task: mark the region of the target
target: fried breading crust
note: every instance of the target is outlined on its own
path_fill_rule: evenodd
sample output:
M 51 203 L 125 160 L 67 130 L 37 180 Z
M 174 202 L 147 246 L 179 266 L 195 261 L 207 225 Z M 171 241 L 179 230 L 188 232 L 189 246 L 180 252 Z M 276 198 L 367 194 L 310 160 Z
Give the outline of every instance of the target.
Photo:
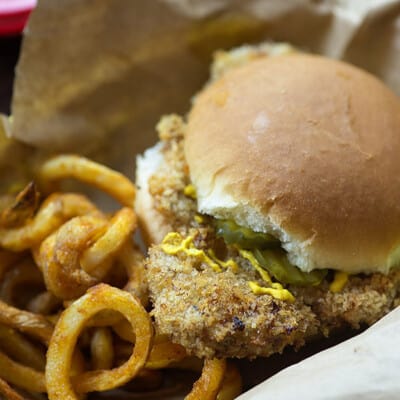
M 247 357 L 266 356 L 282 351 L 286 345 L 301 346 L 308 340 L 320 335 L 328 335 L 336 329 L 348 326 L 358 328 L 363 324 L 372 324 L 392 309 L 399 302 L 400 271 L 395 270 L 387 276 L 379 274 L 352 276 L 340 293 L 332 293 L 329 289 L 329 278 L 316 287 L 287 287 L 295 296 L 295 303 L 279 300 L 267 295 L 255 295 L 247 283 L 253 281 L 263 282 L 249 262 L 241 257 L 234 248 L 228 248 L 224 258 L 233 258 L 239 266 L 237 273 L 229 268 L 217 273 L 209 265 L 183 253 L 168 255 L 158 245 L 150 248 L 146 266 L 150 294 L 154 307 L 152 312 L 158 331 L 169 336 L 175 342 L 185 346 L 190 353 L 202 357 Z M 183 120 L 175 115 L 164 119 L 159 125 L 160 137 L 163 142 L 164 163 L 149 182 L 149 190 L 154 199 L 157 211 L 167 219 L 174 229 L 184 235 L 192 235 L 197 249 L 215 248 L 218 243 L 209 217 L 196 219 L 196 200 L 184 194 L 184 189 L 190 182 L 183 152 L 183 143 L 185 126 Z
M 175 342 L 187 348 L 189 352 L 200 357 L 245 357 L 268 356 L 277 352 L 281 352 L 286 345 L 302 346 L 306 341 L 318 335 L 327 335 L 333 330 L 341 327 L 350 326 L 357 328 L 362 324 L 372 324 L 391 309 L 398 294 L 399 272 L 393 273 L 387 277 L 377 274 L 366 277 L 352 277 L 344 289 L 339 293 L 330 293 L 328 281 L 316 288 L 302 288 L 288 287 L 297 298 L 293 304 L 265 295 L 254 295 L 248 285 L 248 281 L 256 278 L 254 272 L 246 268 L 236 274 L 230 270 L 219 273 L 214 272 L 211 268 L 196 266 L 196 261 L 177 256 L 167 255 L 156 246 L 152 249 L 147 263 L 149 284 L 154 307 L 153 313 L 159 333 L 166 334 Z

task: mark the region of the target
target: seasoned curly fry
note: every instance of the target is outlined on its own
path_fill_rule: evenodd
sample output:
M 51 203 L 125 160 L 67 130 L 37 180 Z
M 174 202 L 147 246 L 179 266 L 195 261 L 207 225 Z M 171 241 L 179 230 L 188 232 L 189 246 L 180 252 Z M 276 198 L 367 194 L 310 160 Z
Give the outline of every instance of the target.
M 139 298 L 146 308 L 149 302 L 148 293 L 145 274 L 144 261 L 144 256 L 138 248 L 134 248 L 131 242 L 128 241 L 125 245 L 121 250 L 119 254 L 119 259 L 124 266 L 126 270 L 128 277 L 128 282 L 123 289 L 133 294 Z
M 56 297 L 49 291 L 45 291 L 40 293 L 29 301 L 27 305 L 27 310 L 37 314 L 48 315 L 54 312 L 58 308 L 59 308 L 61 304 L 61 300 Z
M 106 309 L 101 311 L 88 320 L 86 324 L 89 327 L 99 327 L 112 326 L 116 324 L 117 324 L 123 320 L 125 320 L 121 314 L 112 310 L 111 310 Z
M 181 361 L 187 357 L 186 350 L 182 346 L 172 343 L 166 336 L 156 336 L 154 339 L 154 343 L 145 366 L 148 369 L 160 369 L 169 367 L 172 363 L 174 367 Z M 127 343 L 122 344 L 120 343 L 116 348 L 119 358 L 127 358 L 131 354 L 133 346 Z
M 25 255 L 24 253 L 16 253 L 6 250 L 0 249 L 0 280 L 2 280 L 6 272 L 21 259 L 23 259 Z
M 138 300 L 128 293 L 104 284 L 99 284 L 91 289 L 83 296 L 72 304 L 61 316 L 56 326 L 47 354 L 46 379 L 47 387 L 50 400 L 54 400 L 62 398 L 66 400 L 73 400 L 77 398 L 74 389 L 78 392 L 101 391 L 110 389 L 125 383 L 134 377 L 146 362 L 150 349 L 152 334 L 152 330 L 150 318 Z M 137 337 L 133 353 L 129 360 L 120 367 L 107 371 L 102 370 L 86 372 L 75 379 L 72 386 L 68 375 L 73 351 L 79 334 L 88 320 L 98 312 L 105 309 L 112 309 L 121 313 L 130 321 Z
M 148 359 L 146 363 L 146 368 L 151 369 L 159 369 L 164 368 L 168 366 L 174 362 L 178 362 L 184 359 L 187 355 L 186 350 L 180 345 L 172 343 L 167 337 L 163 336 L 156 336 L 154 340 L 154 344 L 151 351 Z
M 0 324 L 0 342 L 7 353 L 10 356 L 15 360 L 21 362 L 25 365 L 33 368 L 37 370 L 44 371 L 45 365 L 45 359 L 44 352 L 39 348 L 24 338 L 25 337 L 13 329 Z
M 110 265 L 109 260 L 125 244 L 127 240 L 132 234 L 137 225 L 136 215 L 132 209 L 126 207 L 123 208 L 114 215 L 109 222 L 107 229 L 101 237 L 97 238 L 96 242 L 90 247 L 84 251 L 80 259 L 81 266 L 87 273 L 97 277 L 100 279 L 106 275 L 107 271 L 104 265 Z
M 76 216 L 91 214 L 97 215 L 101 214 L 97 209 L 93 203 L 83 196 L 76 194 L 52 194 L 43 203 L 34 218 L 25 225 L 21 227 L 9 229 L 4 228 L 0 228 L 0 247 L 14 251 L 20 251 L 31 248 L 37 245 L 69 219 Z
M 113 257 L 127 241 L 136 226 L 136 216 L 130 208 L 123 208 L 109 221 L 98 216 L 82 216 L 73 218 L 67 222 L 54 233 L 46 238 L 35 253 L 36 260 L 43 273 L 47 288 L 57 297 L 64 299 L 74 299 L 81 295 L 89 288 L 105 278 L 112 264 Z
M 80 266 L 80 257 L 85 247 L 89 243 L 93 240 L 96 234 L 103 231 L 107 224 L 105 219 L 92 216 L 82 216 L 73 218 L 67 222 L 57 231 L 44 240 L 36 254 L 36 260 L 38 265 L 42 271 L 47 289 L 53 293 L 56 297 L 63 299 L 74 299 L 80 296 L 90 287 L 99 282 L 98 279 L 86 273 Z
M 12 360 L 7 356 L 0 351 L 0 378 L 2 378 L 16 386 L 35 392 L 46 392 L 46 389 L 44 373 L 18 363 Z
M 5 399 L 12 400 L 27 400 L 23 397 L 7 384 L 7 382 L 0 378 L 0 399 L 2 394 L 3 395 Z
M 133 208 L 136 188 L 128 179 L 113 171 L 79 156 L 59 156 L 43 164 L 38 175 L 41 187 L 47 189 L 56 186 L 59 180 L 70 177 L 83 181 L 103 190 L 125 205 L 112 216 L 103 213 L 83 195 L 52 193 L 38 206 L 38 193 L 34 184 L 28 185 L 15 199 L 8 197 L 0 211 L 0 341 L 3 352 L 0 352 L 0 395 L 13 400 L 25 399 L 12 386 L 27 392 L 28 397 L 72 400 L 85 398 L 87 392 L 108 390 L 123 385 L 127 391 L 150 391 L 160 398 L 178 389 L 179 384 L 164 386 L 163 368 L 180 368 L 200 372 L 202 360 L 188 357 L 185 349 L 161 335 L 154 336 L 150 316 L 146 311 L 149 301 L 143 254 L 130 238 L 137 227 L 137 218 Z M 225 361 L 213 360 L 204 362 L 201 376 L 186 399 L 207 399 L 230 400 L 239 393 L 241 382 L 236 369 L 230 366 L 225 367 Z M 99 282 L 109 282 L 121 289 Z M 29 286 L 29 290 L 20 290 L 23 285 Z
M 40 340 L 42 343 L 47 344 L 50 340 L 54 329 L 53 324 L 44 317 L 40 315 L 21 310 L 8 305 L 2 301 L 0 301 L 0 323 L 18 330 Z
M 20 295 L 20 292 L 16 289 L 21 288 L 21 285 L 39 287 L 44 285 L 42 275 L 36 265 L 33 264 L 33 260 L 28 258 L 13 266 L 5 275 L 2 282 L 0 284 L 0 298 L 4 301 L 11 305 L 15 305 L 14 299 L 16 295 Z
M 0 213 L 0 226 L 2 227 L 9 228 L 18 226 L 22 224 L 29 218 L 33 216 L 38 206 L 39 202 L 39 193 L 36 188 L 35 184 L 31 182 L 19 193 L 14 201 L 6 208 Z
M 195 383 L 192 390 L 185 398 L 185 400 L 215 400 L 219 390 L 222 384 L 226 368 L 226 360 L 213 359 L 211 360 L 205 360 L 201 376 Z
M 91 340 L 91 344 L 92 366 L 94 370 L 100 369 L 104 369 L 104 370 L 112 368 L 113 364 L 114 356 L 114 351 L 113 347 L 112 334 L 108 328 L 97 328 L 94 333 Z
M 237 368 L 230 362 L 228 362 L 221 388 L 220 389 L 217 396 L 216 400 L 230 400 L 234 399 L 239 396 L 242 391 L 242 380 L 239 372 Z
M 133 332 L 129 323 L 126 319 L 121 319 L 112 324 L 112 328 L 117 335 L 122 339 L 131 343 L 135 343 L 136 338 L 134 332 Z
M 179 369 L 192 371 L 200 373 L 202 370 L 204 362 L 200 359 L 196 357 L 192 356 L 190 357 L 185 358 L 182 360 L 177 362 L 171 363 L 169 367 Z
M 107 193 L 116 199 L 125 206 L 132 207 L 135 199 L 136 190 L 134 185 L 123 175 L 104 166 L 77 155 L 62 155 L 53 158 L 44 163 L 41 168 L 38 175 L 41 183 L 45 186 L 61 179 L 72 177 L 92 185 Z

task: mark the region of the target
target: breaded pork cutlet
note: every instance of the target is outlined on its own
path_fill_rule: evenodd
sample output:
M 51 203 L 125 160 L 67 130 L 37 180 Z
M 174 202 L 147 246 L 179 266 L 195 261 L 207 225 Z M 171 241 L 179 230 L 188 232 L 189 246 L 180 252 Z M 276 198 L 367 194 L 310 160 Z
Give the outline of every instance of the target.
M 146 265 L 150 296 L 157 330 L 199 357 L 248 357 L 267 356 L 291 345 L 297 348 L 315 337 L 326 336 L 339 329 L 372 324 L 399 304 L 400 280 L 400 182 L 400 100 L 374 77 L 349 65 L 317 56 L 292 54 L 289 47 L 280 47 L 277 57 L 266 57 L 273 52 L 269 46 L 242 49 L 229 53 L 221 53 L 212 71 L 213 80 L 195 97 L 191 111 L 186 119 L 173 115 L 163 118 L 158 125 L 160 142 L 138 159 L 137 172 L 138 195 L 136 204 L 143 234 L 150 247 Z
M 351 276 L 342 290 L 334 294 L 329 288 L 332 277 L 328 276 L 318 287 L 287 286 L 295 298 L 294 304 L 268 295 L 256 295 L 250 288 L 248 282 L 255 281 L 263 286 L 263 281 L 253 265 L 232 246 L 225 246 L 222 240 L 216 237 L 211 218 L 197 213 L 196 199 L 188 191 L 190 180 L 183 152 L 183 140 L 186 126 L 179 116 L 169 116 L 163 118 L 158 126 L 161 144 L 158 150 L 163 159 L 149 180 L 148 189 L 154 202 L 154 208 L 171 232 L 178 232 L 184 237 L 193 237 L 193 244 L 206 252 L 213 247 L 224 253 L 224 260 L 234 259 L 238 269 L 228 266 L 217 272 L 206 262 L 182 252 L 172 255 L 165 252 L 162 244 L 151 246 L 146 264 L 147 275 L 153 306 L 153 313 L 158 331 L 169 336 L 173 341 L 182 345 L 191 353 L 201 357 L 246 357 L 267 356 L 280 351 L 287 345 L 301 346 L 308 340 L 320 335 L 328 335 L 333 330 L 343 327 L 359 328 L 361 324 L 372 324 L 397 305 L 400 283 L 400 271 L 396 270 L 386 276 L 380 273 Z

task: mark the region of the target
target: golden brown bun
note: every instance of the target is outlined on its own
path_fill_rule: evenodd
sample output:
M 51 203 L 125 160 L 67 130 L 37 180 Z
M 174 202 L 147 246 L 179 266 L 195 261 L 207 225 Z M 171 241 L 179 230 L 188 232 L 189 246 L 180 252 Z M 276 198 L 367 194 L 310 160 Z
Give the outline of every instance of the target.
M 400 101 L 394 94 L 372 75 L 347 64 L 317 56 L 294 54 L 256 60 L 229 72 L 198 95 L 189 116 L 185 152 L 193 182 L 196 187 L 200 211 L 221 218 L 232 218 L 238 223 L 258 231 L 271 232 L 280 238 L 292 262 L 307 271 L 317 268 L 331 268 L 353 272 L 386 271 L 399 260 L 400 246 Z

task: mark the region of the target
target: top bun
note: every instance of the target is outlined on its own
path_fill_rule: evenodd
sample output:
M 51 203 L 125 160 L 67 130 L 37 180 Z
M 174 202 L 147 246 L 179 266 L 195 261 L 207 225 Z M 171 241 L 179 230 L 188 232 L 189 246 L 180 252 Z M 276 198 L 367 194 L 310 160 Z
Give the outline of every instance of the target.
M 238 224 L 258 231 L 271 233 L 280 239 L 291 262 L 305 271 L 321 268 L 331 268 L 352 273 L 381 271 L 386 272 L 400 261 L 400 100 L 386 86 L 373 76 L 351 65 L 317 56 L 294 54 L 256 60 L 228 72 L 219 80 L 206 87 L 197 97 L 188 118 L 188 129 L 185 141 L 185 155 L 189 165 L 192 182 L 196 187 L 200 211 L 221 218 L 235 220 Z

